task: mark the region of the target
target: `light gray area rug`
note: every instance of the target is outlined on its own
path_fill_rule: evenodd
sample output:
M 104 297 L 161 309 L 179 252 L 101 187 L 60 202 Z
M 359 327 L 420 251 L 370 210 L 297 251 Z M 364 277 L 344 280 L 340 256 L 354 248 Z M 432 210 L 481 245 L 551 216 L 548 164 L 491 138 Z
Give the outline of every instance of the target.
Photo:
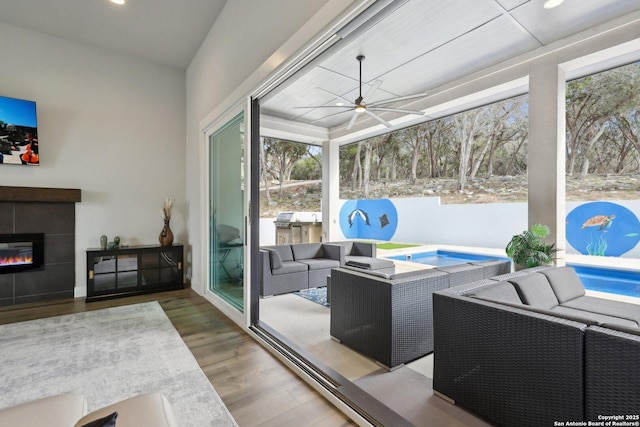
M 90 411 L 142 393 L 156 391 L 163 393 L 171 403 L 179 423 L 184 427 L 223 426 L 236 426 L 235 421 L 158 303 L 151 302 L 5 325 L 0 325 L 0 409 L 42 397 L 68 392 L 76 392 L 86 396 Z

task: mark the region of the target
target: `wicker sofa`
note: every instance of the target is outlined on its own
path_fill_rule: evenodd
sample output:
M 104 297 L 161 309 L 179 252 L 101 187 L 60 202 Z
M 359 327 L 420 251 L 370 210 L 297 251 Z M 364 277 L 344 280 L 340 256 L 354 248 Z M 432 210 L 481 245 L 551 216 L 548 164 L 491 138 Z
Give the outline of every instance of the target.
M 389 261 L 384 261 L 376 259 L 376 244 L 370 242 L 342 241 L 338 242 L 316 243 L 306 243 L 260 247 L 261 297 L 283 294 L 304 289 L 325 286 L 328 277 L 332 268 L 348 265 L 352 265 L 370 269 L 378 262 L 393 263 Z
M 264 297 L 292 292 L 314 287 L 326 286 L 326 278 L 332 269 L 345 264 L 345 246 L 324 243 L 303 243 L 287 245 L 265 246 L 260 248 L 259 269 L 261 276 L 260 296 Z
M 432 300 L 433 292 L 470 281 L 510 271 L 510 261 L 486 261 L 438 268 L 391 274 L 375 271 L 367 271 L 347 266 L 331 270 L 331 300 L 330 335 L 336 340 L 370 357 L 385 368 L 391 370 L 433 351 Z
M 586 296 L 583 287 L 574 270 L 568 267 L 543 267 L 495 277 L 435 292 L 433 296 L 434 320 L 434 370 L 433 389 L 437 393 L 498 425 L 536 426 L 553 425 L 555 421 L 599 421 L 598 414 L 637 415 L 640 407 L 640 374 L 636 366 L 640 356 L 640 306 L 633 304 Z

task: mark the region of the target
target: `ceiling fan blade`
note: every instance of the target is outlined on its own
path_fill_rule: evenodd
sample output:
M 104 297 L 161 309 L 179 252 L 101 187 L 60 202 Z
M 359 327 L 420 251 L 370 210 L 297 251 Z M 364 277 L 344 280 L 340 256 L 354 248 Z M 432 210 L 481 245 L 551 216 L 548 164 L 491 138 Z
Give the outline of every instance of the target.
M 312 124 L 326 119 L 337 115 L 349 112 L 350 110 L 346 110 L 330 114 L 321 118 L 316 119 L 310 122 Z
M 297 109 L 312 108 L 310 109 L 319 108 L 340 108 L 348 110 L 356 106 L 354 105 L 344 105 L 340 106 L 334 105 L 323 105 L 319 106 L 297 106 L 292 108 Z
M 351 119 L 348 124 L 346 129 L 349 130 L 354 124 L 356 120 L 359 113 L 358 113 L 354 111 L 353 115 Z
M 382 83 L 382 81 L 377 79 L 367 92 L 364 98 L 365 99 L 370 99 L 375 93 L 379 88 Z
M 342 96 L 325 89 L 318 87 L 316 88 L 330 94 L 343 100 L 351 105 L 353 105 L 353 100 L 350 100 Z
M 389 108 L 377 107 L 373 107 L 367 106 L 368 109 L 375 111 L 379 111 L 394 112 L 410 114 L 422 115 L 426 114 L 422 111 L 414 110 L 401 109 Z
M 375 106 L 393 102 L 412 99 L 419 98 L 427 96 L 428 93 L 424 92 L 426 93 L 421 93 L 410 95 L 392 98 L 385 100 L 378 101 L 367 105 L 371 106 Z
M 364 113 L 365 112 L 366 113 L 377 120 L 381 123 L 390 128 L 392 125 L 388 122 L 379 116 L 368 109 L 365 109 Z

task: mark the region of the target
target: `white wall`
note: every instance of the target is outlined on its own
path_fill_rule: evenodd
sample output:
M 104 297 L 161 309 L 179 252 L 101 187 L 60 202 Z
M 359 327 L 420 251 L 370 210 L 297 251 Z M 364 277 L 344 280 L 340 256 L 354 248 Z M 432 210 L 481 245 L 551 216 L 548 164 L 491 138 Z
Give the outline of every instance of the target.
M 503 248 L 513 235 L 513 230 L 524 231 L 527 227 L 527 203 L 486 204 L 440 204 L 440 197 L 433 198 L 407 198 L 391 199 L 396 207 L 398 214 L 398 227 L 393 237 L 393 241 L 408 242 L 420 242 L 437 244 L 458 245 L 492 248 Z
M 76 296 L 84 296 L 86 291 L 86 248 L 99 246 L 99 236 L 105 234 L 111 239 L 118 234 L 123 242 L 134 244 L 156 244 L 163 225 L 159 210 L 166 196 L 176 198 L 171 225 L 178 243 L 186 240 L 185 192 L 185 72 L 165 67 L 0 23 L 0 49 L 3 59 L 0 68 L 0 95 L 37 101 L 40 159 L 41 165 L 37 167 L 0 165 L 0 186 L 11 186 L 77 188 L 82 189 L 82 202 L 76 204 Z
M 245 97 L 267 78 L 270 73 L 305 43 L 314 37 L 313 32 L 301 37 L 301 27 L 319 30 L 334 19 L 339 13 L 350 5 L 355 0 L 246 0 L 228 2 L 187 70 L 186 81 L 187 135 L 187 212 L 189 241 L 192 247 L 192 267 L 186 272 L 191 276 L 193 289 L 203 293 L 202 243 L 206 232 L 202 216 L 203 205 L 201 177 L 207 175 L 206 162 L 202 161 L 202 128 L 222 116 L 227 109 L 242 102 Z
M 390 241 L 399 242 L 444 245 L 453 245 L 503 249 L 513 236 L 528 228 L 528 203 L 460 204 L 440 204 L 440 197 L 418 197 L 416 198 L 390 198 L 398 212 L 398 226 Z M 609 202 L 618 204 L 635 213 L 640 212 L 640 200 L 608 200 Z M 640 243 L 620 257 L 634 259 L 640 258 Z M 566 202 L 563 207 L 563 211 L 570 212 L 579 205 L 589 202 Z M 273 223 L 268 231 L 268 222 L 263 218 L 265 230 L 260 230 L 267 236 L 276 234 Z M 568 254 L 580 254 L 567 242 L 562 242 Z M 333 240 L 341 240 L 346 238 L 341 230 Z M 347 201 L 340 200 L 340 207 Z M 565 217 L 561 222 L 565 225 Z

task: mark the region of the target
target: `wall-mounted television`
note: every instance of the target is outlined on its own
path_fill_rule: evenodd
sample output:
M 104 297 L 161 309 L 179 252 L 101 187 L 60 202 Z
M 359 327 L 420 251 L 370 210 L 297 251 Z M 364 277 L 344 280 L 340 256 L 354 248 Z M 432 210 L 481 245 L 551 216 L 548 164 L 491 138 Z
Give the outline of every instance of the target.
M 39 152 L 36 107 L 36 103 L 33 101 L 4 97 L 0 96 L 0 164 L 35 165 L 39 165 Z

